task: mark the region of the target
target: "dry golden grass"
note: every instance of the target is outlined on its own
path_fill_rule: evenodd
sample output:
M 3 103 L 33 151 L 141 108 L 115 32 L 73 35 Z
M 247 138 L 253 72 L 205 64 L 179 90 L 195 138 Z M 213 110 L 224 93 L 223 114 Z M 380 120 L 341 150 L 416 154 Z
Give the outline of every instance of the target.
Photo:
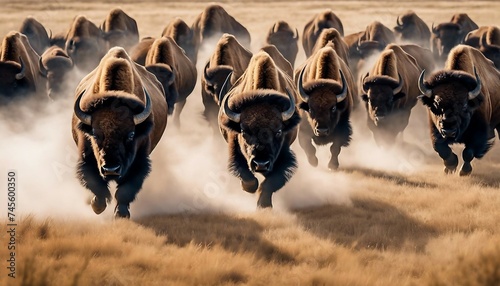
M 350 161 L 360 149 L 342 150 L 340 172 L 331 179 L 331 192 L 335 192 L 339 175 L 350 182 L 347 200 L 304 208 L 253 212 L 221 211 L 147 215 L 128 221 L 115 221 L 80 218 L 63 219 L 53 216 L 25 215 L 18 223 L 18 278 L 7 279 L 4 266 L 0 272 L 0 285 L 322 285 L 500 285 L 500 149 L 496 147 L 480 161 L 474 161 L 473 176 L 465 178 L 443 175 L 441 162 L 433 152 L 425 153 L 418 163 L 424 163 L 407 172 L 392 168 L 367 167 Z M 253 49 L 258 49 L 268 28 L 277 18 L 286 20 L 300 29 L 316 13 L 326 8 L 332 8 L 344 22 L 346 34 L 362 30 L 370 21 L 378 20 L 390 27 L 394 26 L 396 14 L 412 8 L 428 23 L 448 20 L 455 12 L 466 12 L 480 25 L 500 25 L 500 3 L 493 1 L 397 1 L 397 7 L 393 1 L 278 2 L 230 1 L 223 6 L 250 30 L 253 38 Z M 55 33 L 65 31 L 74 15 L 84 14 L 99 24 L 111 8 L 119 6 L 138 21 L 141 36 L 158 36 L 170 19 L 178 15 L 190 23 L 207 2 L 123 1 L 119 4 L 113 3 L 65 1 L 1 1 L 0 36 L 18 27 L 25 16 L 33 15 Z M 301 150 L 295 145 L 302 168 L 309 169 Z M 428 138 L 418 141 L 422 148 L 430 149 Z M 0 259 L 8 256 L 6 247 L 0 246 Z M 196 101 L 197 88 L 187 103 Z M 301 50 L 297 63 L 305 59 Z M 67 188 L 66 192 L 82 192 Z M 360 126 L 365 121 L 357 117 Z M 2 230 L 1 242 L 6 237 Z M 302 186 L 303 192 L 311 190 Z

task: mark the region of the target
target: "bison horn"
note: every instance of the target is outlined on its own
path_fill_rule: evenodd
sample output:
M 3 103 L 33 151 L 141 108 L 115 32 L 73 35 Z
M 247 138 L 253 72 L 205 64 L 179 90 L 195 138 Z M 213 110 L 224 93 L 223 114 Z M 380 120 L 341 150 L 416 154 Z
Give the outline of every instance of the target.
M 222 102 L 222 101 L 227 93 L 231 88 L 232 87 L 231 80 L 230 80 L 232 76 L 233 71 L 231 71 L 226 78 L 220 90 L 218 98 L 219 103 Z
M 286 121 L 290 119 L 293 115 L 295 112 L 295 101 L 294 97 L 288 88 L 286 88 L 286 91 L 290 101 L 288 109 L 286 111 L 282 112 L 282 121 Z
M 491 45 L 488 44 L 487 37 L 487 33 L 483 33 L 481 36 L 480 41 L 480 46 L 485 47 L 483 48 L 487 48 Z
M 400 74 L 398 72 L 398 85 L 397 87 L 393 89 L 393 95 L 395 95 L 399 93 L 402 89 L 404 83 Z
M 425 68 L 421 73 L 419 78 L 418 85 L 420 91 L 424 96 L 431 97 L 432 93 L 432 89 L 428 89 L 425 84 L 424 82 L 425 72 Z
M 16 80 L 20 80 L 24 78 L 25 76 L 25 66 L 23 61 L 21 57 L 19 57 L 21 67 L 21 71 L 15 75 Z
M 397 19 L 397 25 L 401 27 L 404 25 L 401 23 L 400 22 L 400 16 L 398 16 Z
M 230 120 L 234 122 L 239 123 L 241 118 L 241 114 L 233 111 L 230 109 L 228 103 L 230 95 L 228 94 L 224 96 L 223 101 L 223 114 L 227 116 Z M 228 80 L 227 78 L 226 81 Z
M 145 88 L 143 88 L 143 89 L 145 96 L 146 104 L 143 111 L 140 114 L 134 115 L 133 119 L 135 125 L 141 124 L 143 122 L 149 117 L 152 111 L 152 107 L 150 95 L 149 94 Z
M 207 72 L 208 69 L 210 65 L 210 61 L 207 61 L 207 62 L 204 68 L 204 72 L 203 75 L 205 79 L 210 81 L 211 79 Z
M 336 96 L 337 98 L 337 103 L 341 102 L 346 99 L 348 91 L 348 86 L 343 72 L 340 68 L 339 70 L 342 83 L 342 89 L 341 93 Z
M 273 25 L 272 29 L 271 29 L 273 33 L 276 33 L 277 32 L 276 27 L 276 21 Z
M 44 65 L 43 64 L 41 56 L 39 59 L 39 69 L 40 73 L 43 77 L 47 77 L 47 74 L 48 72 Z
M 432 32 L 437 35 L 438 34 L 438 30 L 437 29 L 434 25 L 434 23 L 433 21 L 431 28 L 432 26 Z
M 367 94 L 369 89 L 367 85 L 365 83 L 365 79 L 368 77 L 369 73 L 368 71 L 363 77 L 361 81 L 363 93 Z
M 295 35 L 294 33 L 293 39 L 296 40 L 298 39 L 299 35 L 298 29 L 296 27 L 295 31 Z
M 74 112 L 77 118 L 83 123 L 90 126 L 91 124 L 91 115 L 81 110 L 80 105 L 81 98 L 85 92 L 87 90 L 83 90 L 77 98 L 74 107 Z
M 477 84 L 474 90 L 470 91 L 469 91 L 468 95 L 468 99 L 471 100 L 472 100 L 478 96 L 481 91 L 481 87 L 482 87 L 481 81 L 477 73 L 476 67 L 474 65 L 473 71 L 474 69 L 474 73 L 476 80 Z
M 302 101 L 303 101 L 306 103 L 308 102 L 309 98 L 309 96 L 305 91 L 303 87 L 303 75 L 307 66 L 304 66 L 301 71 L 299 76 L 298 83 L 298 87 L 299 95 Z
M 50 36 L 49 34 L 49 39 L 52 39 L 52 34 L 53 36 L 52 32 L 51 28 L 50 30 L 49 28 Z

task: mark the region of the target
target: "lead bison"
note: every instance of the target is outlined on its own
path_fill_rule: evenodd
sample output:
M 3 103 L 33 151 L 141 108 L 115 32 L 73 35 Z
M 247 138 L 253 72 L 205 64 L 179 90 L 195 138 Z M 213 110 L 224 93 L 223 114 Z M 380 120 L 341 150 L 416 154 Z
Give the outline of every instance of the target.
M 465 148 L 462 153 L 463 164 L 460 170 L 460 176 L 469 175 L 472 171 L 471 161 L 475 158 L 481 159 L 494 144 L 495 128 L 500 135 L 500 73 L 493 65 L 479 50 L 465 45 L 459 45 L 450 51 L 445 68 L 432 74 L 428 80 L 424 82 L 425 72 L 424 70 L 419 79 L 419 86 L 422 93 L 421 99 L 423 104 L 427 107 L 433 148 L 443 160 L 445 166 L 444 170 L 446 174 L 455 172 L 458 165 L 458 158 L 448 146 L 452 144 L 459 143 L 465 144 Z
M 261 51 L 254 55 L 246 71 L 236 86 L 226 95 L 225 91 L 229 88 L 223 88 L 221 93 L 222 103 L 219 119 L 219 125 L 223 136 L 228 144 L 229 152 L 229 168 L 233 175 L 239 178 L 243 189 L 251 193 L 258 191 L 259 198 L 257 203 L 258 207 L 272 207 L 272 194 L 284 186 L 293 174 L 297 166 L 296 158 L 290 147 L 297 134 L 297 128 L 300 118 L 295 106 L 295 94 L 293 80 L 281 70 L 267 53 Z M 265 178 L 260 184 L 254 173 L 261 173 Z M 228 77 L 226 83 L 230 82 Z
M 397 135 L 403 132 L 408 124 L 412 108 L 416 105 L 420 94 L 416 80 L 421 72 L 421 69 L 414 58 L 403 50 L 399 45 L 391 44 L 381 53 L 371 71 L 364 76 L 362 80 L 362 89 L 363 93 L 362 97 L 367 111 L 367 123 L 374 136 L 376 143 L 381 146 L 389 146 L 394 144 Z
M 312 143 L 319 145 L 326 145 L 331 143 L 330 149 L 331 157 L 327 167 L 332 170 L 336 170 L 339 166 L 338 156 L 342 147 L 348 146 L 351 138 L 352 131 L 350 121 L 350 114 L 353 108 L 353 97 L 356 91 L 353 77 L 347 65 L 337 54 L 331 45 L 327 45 L 311 56 L 302 69 L 297 81 L 300 100 L 298 105 L 301 111 L 301 117 L 308 120 L 302 120 L 299 127 L 299 144 L 306 153 L 309 163 L 313 166 L 318 166 L 318 160 L 315 154 L 316 150 Z
M 187 56 L 191 61 L 196 66 L 197 60 L 198 47 L 196 45 L 194 32 L 181 18 L 176 18 L 168 24 L 164 29 L 161 36 L 164 37 L 171 37 L 177 44 L 180 47 L 184 50 Z
M 397 17 L 397 24 L 394 28 L 395 33 L 399 38 L 400 42 L 408 42 L 416 44 L 421 46 L 425 48 L 430 48 L 430 43 L 431 33 L 429 28 L 425 22 L 413 11 L 410 10 Z
M 117 46 L 123 47 L 127 51 L 133 46 L 139 42 L 139 34 L 137 25 L 136 21 L 122 10 L 118 8 L 111 10 L 102 24 L 101 27 L 104 33 L 103 36 L 107 44 L 107 49 Z
M 283 21 L 276 21 L 270 29 L 267 34 L 266 39 L 266 43 L 270 45 L 274 45 L 284 57 L 284 58 L 288 60 L 293 68 L 295 61 L 298 51 L 298 39 L 299 37 L 297 29 L 293 30 L 287 22 Z
M 313 52 L 313 48 L 318 38 L 323 30 L 329 28 L 335 28 L 339 32 L 341 36 L 344 36 L 344 32 L 343 25 L 340 19 L 332 10 L 328 9 L 314 16 L 305 26 L 303 32 L 302 41 L 303 47 L 306 57 L 310 57 Z
M 155 77 L 143 67 L 133 62 L 122 47 L 115 47 L 110 50 L 101 61 L 98 67 L 86 76 L 77 87 L 76 92 L 72 122 L 72 131 L 74 140 L 78 147 L 79 158 L 77 165 L 77 173 L 82 185 L 91 191 L 94 195 L 91 205 L 96 214 L 103 212 L 111 199 L 111 195 L 108 187 L 109 181 L 117 182 L 115 217 L 130 217 L 129 206 L 141 188 L 145 179 L 151 170 L 149 155 L 161 138 L 167 123 L 167 104 L 164 97 L 162 87 Z

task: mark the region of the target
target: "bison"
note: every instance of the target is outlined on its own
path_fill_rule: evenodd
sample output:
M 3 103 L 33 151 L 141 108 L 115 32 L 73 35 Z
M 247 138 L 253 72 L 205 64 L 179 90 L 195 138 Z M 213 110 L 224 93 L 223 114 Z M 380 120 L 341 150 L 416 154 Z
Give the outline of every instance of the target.
M 466 146 L 462 153 L 463 163 L 459 171 L 460 176 L 469 175 L 472 171 L 471 161 L 475 158 L 481 159 L 494 144 L 495 130 L 500 134 L 500 73 L 486 57 L 478 50 L 472 47 L 464 45 L 458 45 L 450 51 L 444 68 L 432 74 L 428 80 L 424 80 L 425 70 L 421 73 L 418 83 L 422 94 L 421 101 L 427 107 L 432 144 L 434 149 L 443 160 L 445 166 L 444 170 L 447 174 L 455 172 L 458 165 L 458 157 L 454 154 L 449 145 L 457 143 L 461 143 Z
M 180 47 L 184 50 L 187 56 L 191 61 L 192 63 L 196 65 L 197 59 L 198 48 L 195 43 L 194 32 L 181 18 L 176 18 L 168 24 L 164 29 L 161 36 L 164 37 L 171 37 L 177 44 Z
M 465 44 L 472 46 L 480 50 L 484 54 L 486 58 L 490 59 L 494 64 L 496 68 L 500 70 L 500 28 L 493 26 L 483 26 L 475 30 L 470 32 L 467 36 L 465 40 Z
M 104 33 L 104 38 L 107 44 L 107 49 L 117 46 L 123 47 L 127 51 L 133 46 L 139 42 L 139 34 L 137 25 L 136 21 L 122 10 L 118 8 L 111 10 L 102 24 L 101 27 Z
M 36 53 L 40 56 L 50 45 L 50 40 L 46 30 L 44 26 L 33 17 L 29 16 L 23 22 L 19 30 L 19 32 L 25 35 L 28 39 L 31 46 Z
M 284 57 L 290 63 L 292 67 L 294 66 L 296 57 L 298 53 L 298 39 L 299 37 L 297 29 L 293 30 L 287 22 L 283 21 L 276 21 L 273 25 L 269 30 L 266 37 L 266 43 L 270 45 L 274 45 Z
M 218 132 L 218 125 L 217 121 L 219 109 L 219 96 L 223 84 L 230 73 L 231 75 L 230 80 L 233 85 L 245 71 L 253 54 L 242 46 L 234 36 L 229 34 L 224 34 L 219 40 L 212 55 L 205 66 L 201 80 L 201 89 L 202 101 L 205 108 L 203 114 L 206 119 L 215 132 Z
M 430 48 L 430 44 L 431 32 L 429 28 L 425 22 L 424 22 L 414 11 L 410 10 L 398 16 L 396 22 L 398 24 L 394 27 L 394 31 L 397 36 L 401 42 L 408 42 L 416 44 L 421 46 L 425 48 Z
M 355 90 L 354 80 L 347 65 L 337 54 L 331 45 L 322 48 L 312 55 L 301 70 L 297 80 L 299 99 L 298 104 L 302 118 L 308 120 L 302 120 L 299 126 L 299 144 L 306 153 L 309 163 L 315 167 L 319 164 L 313 142 L 317 145 L 326 145 L 331 143 L 330 151 L 331 157 L 328 166 L 330 170 L 336 170 L 339 166 L 338 156 L 342 147 L 348 146 L 351 138 L 352 131 L 349 117 L 353 107 L 353 98 Z
M 432 71 L 435 69 L 436 65 L 435 63 L 433 54 L 431 50 L 417 45 L 411 44 L 400 44 L 399 47 L 414 58 L 421 69 L 425 69 L 427 71 Z
M 367 111 L 367 120 L 369 129 L 372 131 L 376 143 L 380 146 L 390 146 L 394 143 L 398 134 L 403 132 L 408 124 L 412 108 L 416 105 L 420 94 L 416 80 L 421 72 L 421 69 L 416 60 L 399 46 L 392 43 L 381 53 L 371 71 L 364 76 L 362 80 L 362 89 L 363 93 L 362 97 Z
M 96 214 L 102 213 L 111 199 L 111 195 L 108 187 L 109 181 L 117 182 L 115 217 L 130 217 L 129 206 L 142 187 L 144 181 L 151 169 L 149 155 L 159 141 L 165 129 L 167 122 L 167 105 L 161 85 L 154 76 L 143 67 L 133 62 L 122 47 L 114 47 L 103 57 L 97 68 L 90 73 L 81 81 L 76 90 L 72 126 L 73 138 L 78 147 L 78 154 L 77 173 L 82 185 L 91 191 L 94 195 L 91 205 Z
M 340 19 L 332 10 L 328 9 L 316 15 L 308 22 L 306 24 L 303 31 L 302 41 L 303 47 L 306 57 L 310 57 L 313 51 L 314 46 L 323 29 L 331 28 L 335 28 L 343 37 L 344 33 L 343 25 Z
M 320 49 L 324 47 L 329 43 L 332 44 L 338 56 L 348 65 L 349 53 L 349 48 L 346 42 L 342 38 L 341 34 L 334 28 L 327 28 L 322 31 L 319 36 L 312 50 L 312 54 L 314 54 Z
M 297 136 L 297 128 L 300 118 L 295 106 L 295 95 L 293 80 L 281 70 L 266 52 L 260 51 L 253 56 L 247 69 L 235 87 L 226 94 L 227 88 L 223 87 L 221 95 L 222 100 L 219 118 L 219 125 L 223 136 L 228 144 L 229 154 L 229 168 L 233 175 L 240 179 L 242 187 L 245 191 L 252 193 L 258 191 L 259 195 L 257 206 L 263 208 L 272 207 L 272 194 L 284 186 L 292 176 L 297 166 L 296 158 L 290 146 Z M 256 172 L 262 174 L 265 178 L 260 184 L 255 176 Z M 224 83 L 229 85 L 230 75 Z
M 71 59 L 64 50 L 56 46 L 52 46 L 43 53 L 40 59 L 39 67 L 43 76 L 47 78 L 47 90 L 49 98 L 54 100 L 67 97 L 64 94 L 71 88 L 68 86 L 70 83 L 70 76 L 73 71 L 73 63 Z

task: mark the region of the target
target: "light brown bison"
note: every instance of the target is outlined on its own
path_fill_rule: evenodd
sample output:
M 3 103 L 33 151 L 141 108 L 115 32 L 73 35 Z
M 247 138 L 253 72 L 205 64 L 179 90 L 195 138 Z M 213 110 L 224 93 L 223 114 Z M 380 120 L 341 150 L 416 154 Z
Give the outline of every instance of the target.
M 197 59 L 198 47 L 196 46 L 195 39 L 194 31 L 181 19 L 177 17 L 167 25 L 164 29 L 162 33 L 162 37 L 171 37 L 185 52 L 188 58 L 196 65 Z
M 460 170 L 460 176 L 469 175 L 472 171 L 471 161 L 475 158 L 481 159 L 494 144 L 495 128 L 500 135 L 500 73 L 486 57 L 478 50 L 472 47 L 464 45 L 458 45 L 450 51 L 444 69 L 433 73 L 428 80 L 424 82 L 425 72 L 424 70 L 419 79 L 419 87 L 423 95 L 421 97 L 422 102 L 428 109 L 431 138 L 434 149 L 443 160 L 445 166 L 444 170 L 446 174 L 455 172 L 458 165 L 458 158 L 448 146 L 452 144 L 459 143 L 465 144 L 465 148 L 462 153 L 463 164 Z
M 225 95 L 226 88 L 222 89 L 221 98 L 223 98 L 219 119 L 221 132 L 229 147 L 229 168 L 235 176 L 241 180 L 242 187 L 245 191 L 253 193 L 258 191 L 259 198 L 257 203 L 258 207 L 272 207 L 272 194 L 284 186 L 293 174 L 297 166 L 296 158 L 290 147 L 297 134 L 297 128 L 300 118 L 295 106 L 295 89 L 292 79 L 277 67 L 273 60 L 267 53 L 260 51 L 252 57 L 247 69 L 235 87 Z M 254 173 L 261 173 L 265 178 L 260 184 Z M 226 83 L 230 83 L 228 78 Z
M 231 74 L 230 81 L 232 85 L 239 79 L 246 69 L 253 54 L 242 46 L 234 36 L 229 34 L 224 34 L 219 40 L 212 55 L 205 66 L 201 81 L 201 89 L 202 101 L 205 108 L 203 114 L 206 119 L 216 133 L 219 127 L 217 121 L 219 109 L 219 95 L 224 82 L 230 73 Z
M 40 70 L 43 76 L 47 78 L 47 90 L 49 98 L 54 100 L 67 97 L 66 92 L 71 89 L 71 80 L 70 76 L 73 71 L 73 63 L 71 59 L 64 50 L 57 46 L 52 46 L 43 53 L 40 59 Z
M 106 52 L 106 43 L 104 39 L 102 30 L 84 16 L 77 16 L 72 23 L 66 37 L 65 51 L 66 51 L 73 61 L 76 67 L 85 72 L 91 71 L 93 69 L 98 65 L 100 60 Z
M 425 22 L 424 22 L 414 11 L 410 10 L 397 17 L 397 24 L 394 28 L 395 33 L 401 42 L 408 42 L 416 44 L 421 46 L 425 48 L 430 48 L 430 44 L 431 32 L 429 28 Z
M 104 33 L 104 38 L 107 44 L 107 49 L 117 46 L 123 47 L 124 49 L 129 50 L 133 46 L 139 42 L 139 34 L 137 25 L 136 21 L 122 10 L 118 8 L 111 10 L 102 24 L 101 27 Z
M 330 150 L 331 156 L 328 166 L 332 171 L 339 167 L 338 156 L 342 147 L 348 146 L 351 138 L 352 131 L 349 117 L 353 107 L 353 96 L 356 94 L 354 80 L 348 66 L 337 54 L 332 46 L 327 45 L 311 56 L 303 67 L 297 80 L 300 99 L 299 104 L 302 120 L 299 126 L 299 144 L 306 153 L 309 163 L 313 166 L 318 166 L 318 160 L 315 154 L 316 150 L 312 142 L 318 145 L 326 145 L 331 143 Z
M 496 68 L 500 70 L 500 29 L 495 26 L 483 26 L 473 31 L 469 32 L 465 39 L 465 44 L 472 46 L 480 50 L 484 54 L 486 58 L 490 59 L 494 64 Z
M 461 13 L 457 14 L 454 14 L 449 22 L 441 23 L 435 27 L 432 25 L 431 45 L 431 49 L 435 56 L 436 60 L 443 62 L 447 59 L 448 54 L 452 48 L 461 43 L 469 32 L 473 30 L 478 29 L 478 25 L 465 13 Z
M 303 47 L 306 57 L 310 57 L 313 51 L 314 46 L 323 29 L 331 28 L 335 28 L 343 37 L 344 33 L 343 25 L 340 19 L 332 10 L 328 9 L 314 16 L 305 26 L 303 31 L 302 42 Z
M 283 21 L 276 21 L 273 25 L 269 30 L 266 37 L 266 43 L 270 45 L 274 45 L 284 57 L 293 67 L 295 63 L 295 61 L 298 51 L 298 39 L 299 37 L 297 29 L 293 30 L 287 22 Z
M 381 146 L 389 146 L 395 143 L 396 138 L 399 133 L 402 133 L 408 124 L 412 108 L 416 105 L 420 94 L 417 81 L 421 69 L 414 58 L 403 50 L 399 45 L 391 44 L 381 53 L 371 71 L 364 76 L 362 80 L 362 89 L 363 93 L 362 97 L 367 111 L 367 120 L 369 129 L 372 131 L 376 143 Z
M 124 49 L 120 47 L 114 47 L 101 60 L 99 66 L 85 77 L 77 87 L 72 122 L 72 131 L 74 140 L 78 147 L 79 157 L 77 167 L 77 173 L 82 185 L 91 191 L 94 195 L 91 205 L 96 214 L 103 212 L 111 198 L 108 183 L 112 181 L 117 181 L 115 217 L 130 217 L 129 205 L 135 198 L 151 169 L 149 155 L 161 138 L 167 123 L 167 104 L 165 100 L 161 85 L 151 73 L 131 60 Z
M 34 51 L 29 43 L 28 39 L 25 35 L 15 31 L 11 31 L 3 38 L 1 46 L 0 55 L 0 105 L 4 105 L 14 100 L 34 96 L 46 99 L 46 82 L 41 73 L 39 67 L 39 55 Z
M 23 22 L 19 30 L 23 34 L 27 37 L 31 46 L 36 53 L 40 56 L 50 45 L 50 40 L 46 30 L 44 26 L 33 17 L 29 16 Z

